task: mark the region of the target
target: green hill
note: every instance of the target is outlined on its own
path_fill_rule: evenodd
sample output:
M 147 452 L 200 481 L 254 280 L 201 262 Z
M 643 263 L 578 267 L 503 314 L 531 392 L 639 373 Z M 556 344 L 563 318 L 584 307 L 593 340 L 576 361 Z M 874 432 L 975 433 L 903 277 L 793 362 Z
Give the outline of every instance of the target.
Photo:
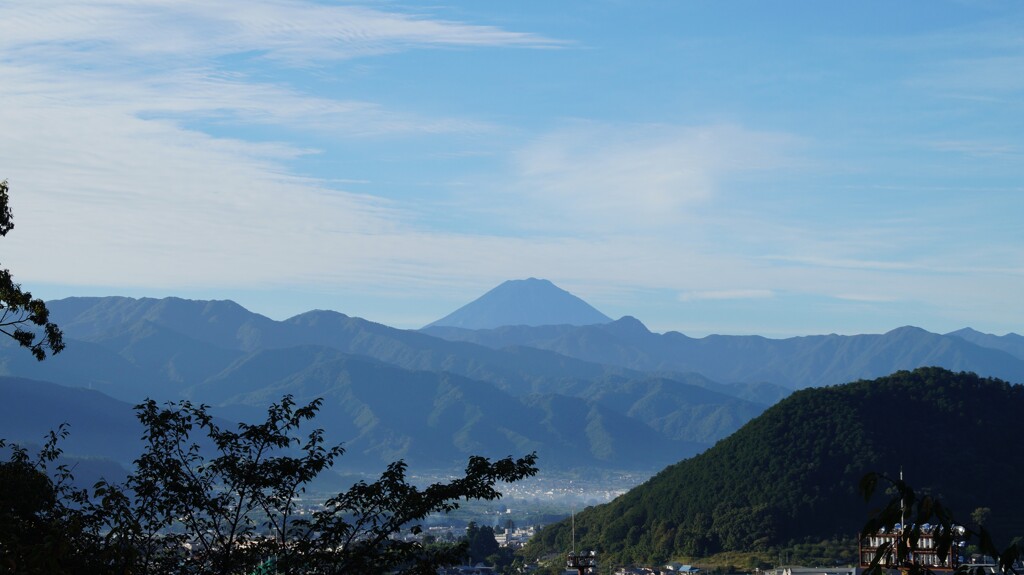
M 910 484 L 939 496 L 965 522 L 976 507 L 989 507 L 994 512 L 986 527 L 1005 537 L 1024 533 L 1024 498 L 1020 498 L 1021 463 L 1024 459 L 1024 386 L 937 368 L 924 368 L 872 380 L 796 392 L 699 456 L 679 462 L 609 504 L 587 509 L 575 517 L 577 548 L 597 549 L 611 562 L 659 562 L 680 556 L 705 556 L 726 550 L 743 551 L 766 550 L 799 542 L 854 537 L 868 515 L 869 507 L 858 495 L 857 482 L 869 470 L 897 475 L 901 467 Z M 571 533 L 568 521 L 545 528 L 531 543 L 529 553 L 561 552 L 569 548 Z

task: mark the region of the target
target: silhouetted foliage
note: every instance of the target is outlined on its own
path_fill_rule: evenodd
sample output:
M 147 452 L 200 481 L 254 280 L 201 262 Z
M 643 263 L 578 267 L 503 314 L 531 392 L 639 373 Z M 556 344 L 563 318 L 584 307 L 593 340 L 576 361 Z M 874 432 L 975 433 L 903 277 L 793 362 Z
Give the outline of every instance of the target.
M 62 331 L 56 325 L 49 321 L 49 313 L 45 304 L 41 299 L 33 298 L 31 293 L 23 290 L 20 285 L 14 282 L 11 272 L 5 268 L 0 268 L 0 332 L 12 338 L 20 345 L 27 348 L 39 360 L 44 360 L 48 351 L 54 354 L 58 353 L 64 348 Z M 0 236 L 5 236 L 14 228 L 13 217 L 9 204 L 8 182 L 4 179 L 0 184 Z M 26 326 L 36 326 L 41 333 L 26 328 Z
M 394 537 L 404 529 L 415 535 L 422 531 L 417 523 L 432 513 L 455 510 L 463 499 L 497 499 L 497 483 L 516 481 L 536 473 L 535 455 L 493 461 L 471 456 L 462 477 L 420 489 L 406 481 L 404 461 L 394 462 L 374 483 L 358 483 L 305 514 L 299 514 L 298 499 L 313 479 L 331 467 L 344 450 L 339 446 L 326 446 L 320 429 L 299 438 L 298 428 L 317 414 L 321 400 L 300 407 L 288 396 L 269 407 L 265 422 L 239 425 L 237 431 L 225 429 L 210 415 L 207 407 L 185 401 L 163 405 L 148 400 L 136 408 L 144 428 L 145 451 L 135 462 L 135 470 L 123 484 L 100 482 L 89 492 L 70 488 L 68 469 L 58 466 L 55 483 L 45 472 L 61 456 L 54 433 L 37 462 L 31 463 L 24 449 L 14 448 L 10 461 L 0 467 L 0 492 L 12 492 L 13 501 L 0 500 L 0 573 L 124 573 L 233 574 L 265 571 L 277 573 L 435 573 L 438 566 L 460 562 L 468 550 L 467 543 L 440 545 Z
M 496 540 L 494 529 L 489 526 L 480 526 L 475 522 L 471 522 L 467 525 L 466 534 L 466 538 L 468 545 L 468 555 L 470 564 L 474 564 L 484 562 L 490 557 L 498 553 L 500 548 Z
M 1016 564 L 1022 557 L 1019 544 L 1015 542 L 1001 550 L 996 545 L 991 534 L 979 523 L 975 529 L 957 522 L 952 513 L 938 498 L 930 494 L 918 493 L 902 479 L 895 479 L 884 474 L 872 472 L 865 475 L 860 482 L 860 490 L 866 501 L 870 500 L 881 483 L 890 485 L 894 494 L 887 504 L 871 517 L 864 525 L 861 531 L 864 535 L 878 533 L 882 530 L 891 533 L 898 531 L 902 535 L 878 549 L 870 565 L 864 572 L 868 575 L 881 575 L 891 568 L 899 568 L 901 572 L 910 575 L 921 575 L 934 573 L 927 565 L 922 565 L 917 559 L 922 549 L 918 546 L 926 529 L 932 539 L 935 553 L 940 557 L 947 556 L 951 550 L 955 554 L 961 553 L 958 543 L 965 545 L 976 544 L 981 553 L 994 559 L 1001 572 L 1017 574 Z M 973 572 L 974 567 L 968 563 L 957 567 L 957 572 L 967 575 Z
M 27 574 L 102 573 L 108 547 L 102 541 L 100 525 L 102 518 L 88 509 L 88 496 L 85 491 L 72 487 L 69 467 L 58 463 L 61 453 L 57 443 L 67 434 L 66 427 L 62 426 L 50 434 L 34 461 L 24 448 L 0 440 L 0 449 L 9 450 L 8 460 L 0 463 L 0 574 Z

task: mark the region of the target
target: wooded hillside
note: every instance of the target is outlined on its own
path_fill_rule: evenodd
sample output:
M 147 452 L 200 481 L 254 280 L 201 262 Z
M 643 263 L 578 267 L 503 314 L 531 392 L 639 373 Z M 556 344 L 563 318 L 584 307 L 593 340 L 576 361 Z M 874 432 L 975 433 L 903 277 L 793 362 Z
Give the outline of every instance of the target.
M 703 556 L 726 550 L 765 550 L 795 542 L 855 536 L 871 508 L 858 496 L 857 481 L 870 470 L 897 475 L 901 468 L 910 482 L 939 496 L 965 522 L 976 507 L 991 507 L 990 530 L 1008 536 L 1024 533 L 1024 500 L 1020 496 L 1020 462 L 1024 460 L 1024 386 L 936 368 L 923 368 L 873 380 L 800 391 L 787 398 L 703 454 L 668 467 L 652 479 L 609 504 L 588 509 L 575 517 L 577 548 L 597 549 L 611 560 L 662 562 L 678 556 Z M 569 521 L 544 529 L 532 544 L 532 553 L 567 550 L 571 538 Z

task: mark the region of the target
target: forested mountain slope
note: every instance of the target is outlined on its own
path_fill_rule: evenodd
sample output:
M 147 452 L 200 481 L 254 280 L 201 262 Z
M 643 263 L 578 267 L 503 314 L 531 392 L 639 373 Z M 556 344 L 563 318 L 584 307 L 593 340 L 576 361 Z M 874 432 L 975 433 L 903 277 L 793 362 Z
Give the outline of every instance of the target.
M 791 542 L 855 536 L 870 510 L 857 493 L 857 482 L 869 470 L 896 475 L 901 468 L 910 484 L 939 496 L 964 521 L 977 506 L 993 509 L 988 528 L 1007 537 L 1024 534 L 1024 498 L 1020 498 L 1021 464 L 1024 459 L 1024 386 L 936 368 L 925 368 L 873 380 L 799 391 L 779 403 L 703 454 L 668 467 L 653 478 L 609 504 L 587 509 L 575 517 L 577 547 L 596 549 L 620 561 L 665 561 L 676 556 L 700 556 L 724 550 L 762 550 Z M 566 522 L 545 528 L 531 544 L 533 553 L 566 550 L 570 542 L 570 525 Z

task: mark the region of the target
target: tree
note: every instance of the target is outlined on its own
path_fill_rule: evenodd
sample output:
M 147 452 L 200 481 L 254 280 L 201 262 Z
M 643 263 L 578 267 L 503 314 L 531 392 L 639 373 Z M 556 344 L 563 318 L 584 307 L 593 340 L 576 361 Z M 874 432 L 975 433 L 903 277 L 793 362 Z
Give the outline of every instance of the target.
M 48 351 L 53 354 L 59 353 L 64 347 L 62 332 L 57 325 L 49 321 L 49 313 L 43 300 L 32 297 L 32 293 L 22 290 L 20 285 L 14 282 L 11 272 L 5 268 L 0 268 L 0 332 L 14 339 L 20 345 L 29 349 L 38 360 L 44 360 Z M 0 184 L 0 236 L 6 236 L 14 227 L 12 213 L 9 206 L 8 189 L 8 182 L 4 179 Z M 24 326 L 35 326 L 40 329 L 40 334 Z
M 991 514 L 991 509 L 987 507 L 977 507 L 971 514 L 971 518 L 974 523 L 980 527 L 984 526 Z
M 470 563 L 474 564 L 484 562 L 493 555 L 497 554 L 500 548 L 495 537 L 494 529 L 489 526 L 480 526 L 475 522 L 470 522 L 467 527 L 466 532 L 466 539 L 468 543 L 468 552 Z
M 0 463 L 0 573 L 27 574 L 102 573 L 102 556 L 97 516 L 84 511 L 81 504 L 88 500 L 84 491 L 72 487 L 70 470 L 64 465 L 56 464 L 61 454 L 57 442 L 68 434 L 63 426 L 50 434 L 34 462 L 23 447 L 8 444 L 0 438 L 0 447 L 9 450 L 8 460 Z
M 54 527 L 72 553 L 38 572 L 61 573 L 132 573 L 225 574 L 267 572 L 282 573 L 385 573 L 434 574 L 439 566 L 457 563 L 466 555 L 467 542 L 445 545 L 395 537 L 404 530 L 415 536 L 422 532 L 419 522 L 432 513 L 455 510 L 462 499 L 499 499 L 498 482 L 515 481 L 536 473 L 535 455 L 493 461 L 471 456 L 462 477 L 421 489 L 406 482 L 404 461 L 393 462 L 376 482 L 359 482 L 304 515 L 299 515 L 298 498 L 313 479 L 331 467 L 344 450 L 339 446 L 327 447 L 320 429 L 299 437 L 299 426 L 315 417 L 322 400 L 298 407 L 288 395 L 268 408 L 265 422 L 239 425 L 237 431 L 226 429 L 210 415 L 208 407 L 185 401 L 160 405 L 150 400 L 135 407 L 144 426 L 145 449 L 124 484 L 98 483 L 90 494 L 55 485 L 50 498 L 42 497 L 37 515 L 51 517 L 70 510 L 74 525 L 58 524 Z M 31 546 L 13 539 L 0 540 L 0 548 L 15 554 L 32 552 Z M 55 455 L 41 460 L 39 468 L 56 459 Z
M 13 460 L 0 463 L 0 525 L 0 572 L 41 572 L 51 565 L 45 560 L 54 556 L 54 548 L 61 548 L 63 544 L 51 545 L 47 543 L 63 540 L 53 534 L 65 531 L 53 523 L 53 514 L 49 513 L 56 505 L 56 494 L 49 477 L 27 462 Z
M 307 483 L 330 466 L 342 452 L 341 447 L 325 448 L 320 430 L 312 431 L 296 455 L 288 450 L 300 441 L 295 434 L 301 424 L 315 415 L 320 400 L 299 408 L 287 397 L 268 408 L 267 420 L 259 424 L 239 424 L 239 431 L 224 430 L 210 415 L 206 406 L 184 401 L 161 406 L 151 399 L 135 407 L 144 428 L 145 452 L 135 461 L 135 470 L 123 485 L 97 484 L 95 494 L 101 499 L 98 507 L 109 519 L 109 529 L 119 546 L 132 552 L 117 556 L 125 570 L 131 567 L 142 572 L 235 573 L 241 568 L 257 566 L 265 556 L 281 553 L 280 564 L 288 565 L 289 539 L 295 527 L 296 500 Z M 183 558 L 180 549 L 191 549 Z

